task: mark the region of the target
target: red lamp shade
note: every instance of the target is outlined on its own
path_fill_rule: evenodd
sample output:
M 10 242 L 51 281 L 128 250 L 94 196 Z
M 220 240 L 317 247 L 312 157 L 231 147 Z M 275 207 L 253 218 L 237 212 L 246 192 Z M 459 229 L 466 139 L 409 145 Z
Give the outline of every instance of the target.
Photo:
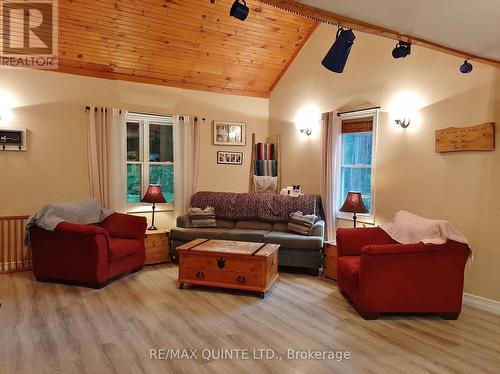
M 141 200 L 141 202 L 152 203 L 166 203 L 166 201 L 162 193 L 161 186 L 159 185 L 149 185 L 148 189 L 144 196 Z
M 344 203 L 340 209 L 339 210 L 343 212 L 358 213 L 369 213 L 369 211 L 364 204 L 361 193 L 359 192 L 349 192 Z

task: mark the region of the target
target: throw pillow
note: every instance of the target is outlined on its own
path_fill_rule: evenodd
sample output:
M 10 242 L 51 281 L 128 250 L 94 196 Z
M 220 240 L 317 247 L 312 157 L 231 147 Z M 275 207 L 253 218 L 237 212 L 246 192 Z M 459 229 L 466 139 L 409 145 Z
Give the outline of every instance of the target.
M 217 227 L 215 216 L 215 207 L 206 207 L 205 209 L 197 208 L 190 208 L 188 214 L 190 218 L 191 224 L 192 227 L 196 227 L 200 228 L 205 227 Z
M 317 220 L 317 216 L 313 214 L 311 215 L 306 215 L 299 211 L 291 214 L 290 219 L 288 223 L 287 230 L 303 235 L 309 235 L 312 227 Z

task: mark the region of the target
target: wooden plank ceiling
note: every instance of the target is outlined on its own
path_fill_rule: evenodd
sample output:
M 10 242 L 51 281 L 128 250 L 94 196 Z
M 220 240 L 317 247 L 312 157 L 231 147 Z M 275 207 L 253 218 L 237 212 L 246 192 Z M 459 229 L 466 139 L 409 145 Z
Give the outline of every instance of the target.
M 246 21 L 242 22 L 228 15 L 233 0 L 99 0 L 59 0 L 59 71 L 82 75 L 165 85 L 200 90 L 260 97 L 268 97 L 272 87 L 286 69 L 316 26 L 318 22 L 251 0 L 246 1 L 251 11 Z

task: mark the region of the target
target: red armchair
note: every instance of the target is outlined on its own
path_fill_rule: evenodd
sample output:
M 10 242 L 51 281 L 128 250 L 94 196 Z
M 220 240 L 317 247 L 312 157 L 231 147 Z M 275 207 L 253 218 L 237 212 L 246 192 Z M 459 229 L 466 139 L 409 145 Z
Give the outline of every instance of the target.
M 37 280 L 42 281 L 52 280 L 71 281 L 85 283 L 94 288 L 100 288 L 106 285 L 109 280 L 123 273 L 140 270 L 144 266 L 145 256 L 144 238 L 147 225 L 146 218 L 122 214 L 114 213 L 103 221 L 92 225 L 83 225 L 61 222 L 52 233 L 36 226 L 31 229 L 31 242 L 34 274 Z
M 401 244 L 395 241 L 384 231 L 378 228 L 337 229 L 338 257 L 337 261 L 339 290 L 346 296 L 365 319 L 377 319 L 380 313 L 426 313 L 439 314 L 445 319 L 457 319 L 461 311 L 464 274 L 464 269 L 470 250 L 468 245 L 449 240 L 443 245 L 427 245 L 422 243 L 408 244 Z

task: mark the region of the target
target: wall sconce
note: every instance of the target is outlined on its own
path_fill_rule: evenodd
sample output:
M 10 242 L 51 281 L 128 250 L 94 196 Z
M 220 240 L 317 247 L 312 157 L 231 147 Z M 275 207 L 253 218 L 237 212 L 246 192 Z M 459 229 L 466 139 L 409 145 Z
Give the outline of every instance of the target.
M 409 90 L 411 91 L 400 91 L 395 94 L 388 106 L 388 111 L 390 115 L 390 122 L 396 124 L 395 128 L 409 129 L 411 124 L 411 131 L 417 130 L 421 124 L 421 117 L 420 110 L 427 105 L 426 104 L 422 97 L 417 92 Z
M 399 119 L 396 119 L 395 122 L 396 124 L 401 126 L 404 130 L 405 129 L 410 125 L 411 121 L 409 118 L 403 118 L 403 120 Z
M 309 136 L 311 135 L 312 131 L 312 129 L 310 128 L 301 128 L 300 131 L 301 133 L 306 135 Z
M 9 122 L 12 116 L 12 115 L 9 109 L 7 108 L 2 108 L 0 105 L 0 123 L 5 123 Z
M 298 136 L 304 141 L 310 136 L 316 133 L 319 122 L 321 117 L 321 113 L 319 109 L 316 105 L 312 104 L 307 104 L 300 108 L 297 112 L 293 121 L 295 125 L 295 130 L 299 132 Z
M 6 91 L 0 90 L 0 123 L 6 123 L 11 121 L 12 117 L 12 112 L 11 110 L 17 106 L 17 102 L 13 96 L 9 93 Z

